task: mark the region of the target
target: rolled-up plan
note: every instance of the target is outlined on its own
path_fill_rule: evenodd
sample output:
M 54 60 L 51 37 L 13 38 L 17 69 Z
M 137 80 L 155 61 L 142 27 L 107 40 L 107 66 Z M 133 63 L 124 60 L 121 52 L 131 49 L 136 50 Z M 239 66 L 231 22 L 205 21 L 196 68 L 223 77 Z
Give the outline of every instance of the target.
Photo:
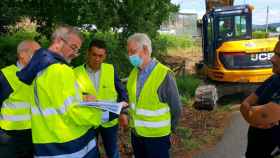
M 81 102 L 80 105 L 93 107 L 108 111 L 116 114 L 120 114 L 122 107 L 122 103 L 120 102 L 121 103 L 114 102 L 98 101 L 94 102 Z

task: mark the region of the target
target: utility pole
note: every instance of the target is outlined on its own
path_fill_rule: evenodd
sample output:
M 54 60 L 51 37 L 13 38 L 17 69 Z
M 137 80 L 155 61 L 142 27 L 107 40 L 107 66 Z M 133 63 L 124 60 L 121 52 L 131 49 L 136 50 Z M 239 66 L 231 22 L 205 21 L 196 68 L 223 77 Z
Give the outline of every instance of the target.
M 269 21 L 268 17 L 269 11 L 269 6 L 267 6 L 266 20 L 266 34 L 268 31 L 268 19 Z

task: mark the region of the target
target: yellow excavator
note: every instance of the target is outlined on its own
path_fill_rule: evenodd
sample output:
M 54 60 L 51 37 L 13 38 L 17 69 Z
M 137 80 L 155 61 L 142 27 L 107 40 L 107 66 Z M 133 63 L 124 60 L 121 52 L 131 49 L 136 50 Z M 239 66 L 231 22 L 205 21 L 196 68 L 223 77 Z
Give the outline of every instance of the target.
M 252 15 L 253 7 L 249 5 L 243 5 L 233 6 L 233 0 L 206 0 L 206 7 L 207 11 L 202 20 L 203 34 L 202 42 L 203 50 L 203 61 L 197 65 L 197 69 L 204 73 L 206 79 L 203 85 L 199 86 L 196 91 L 195 98 L 195 107 L 199 109 L 207 109 L 212 110 L 215 106 L 218 99 L 223 96 L 226 95 L 238 93 L 243 93 L 247 94 L 251 92 L 261 83 L 270 76 L 272 75 L 272 65 L 270 61 L 271 58 L 274 54 L 273 50 L 278 38 L 253 39 L 252 36 Z

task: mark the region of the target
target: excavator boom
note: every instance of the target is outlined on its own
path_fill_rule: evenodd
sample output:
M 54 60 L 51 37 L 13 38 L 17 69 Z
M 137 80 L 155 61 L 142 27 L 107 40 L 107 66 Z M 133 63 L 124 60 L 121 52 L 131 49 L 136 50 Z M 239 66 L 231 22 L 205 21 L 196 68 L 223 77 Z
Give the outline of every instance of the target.
M 213 8 L 214 7 L 218 7 L 229 6 L 233 6 L 234 0 L 205 0 L 206 6 L 206 10 L 207 12 Z

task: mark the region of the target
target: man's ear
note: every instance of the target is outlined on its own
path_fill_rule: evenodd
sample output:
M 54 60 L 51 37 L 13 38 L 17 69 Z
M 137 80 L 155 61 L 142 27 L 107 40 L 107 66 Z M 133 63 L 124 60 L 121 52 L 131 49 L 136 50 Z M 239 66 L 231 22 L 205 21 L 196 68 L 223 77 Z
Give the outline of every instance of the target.
M 149 57 L 149 51 L 147 46 L 145 45 L 144 44 L 143 49 L 145 53 L 145 55 L 148 55 Z
M 104 58 L 105 61 L 107 57 L 107 51 L 105 51 Z
M 59 50 L 61 49 L 64 44 L 64 41 L 62 39 L 58 38 L 54 39 L 54 42 L 53 42 L 56 49 Z
M 24 58 L 24 55 L 22 54 L 26 52 L 21 52 L 18 54 L 18 60 L 20 60 Z

